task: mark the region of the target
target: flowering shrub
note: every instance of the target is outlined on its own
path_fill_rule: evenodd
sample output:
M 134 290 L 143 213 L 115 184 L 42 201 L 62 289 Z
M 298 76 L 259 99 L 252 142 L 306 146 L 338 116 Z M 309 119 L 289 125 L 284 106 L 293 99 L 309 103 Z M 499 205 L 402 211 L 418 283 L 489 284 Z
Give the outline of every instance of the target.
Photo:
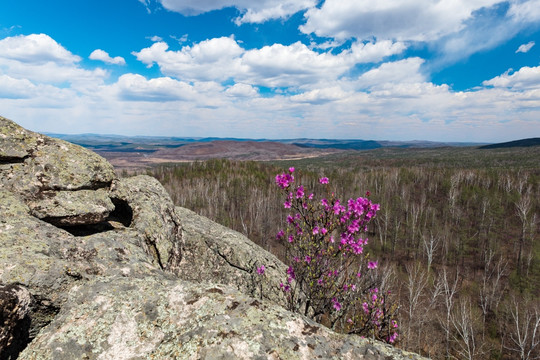
M 377 275 L 378 261 L 370 261 L 363 248 L 369 243 L 366 234 L 368 224 L 376 215 L 380 205 L 371 202 L 368 195 L 342 203 L 334 194 L 329 192 L 329 178 L 323 177 L 318 182 L 327 189 L 328 196 L 318 199 L 302 186 L 294 186 L 294 168 L 290 168 L 289 172 L 276 175 L 276 183 L 282 190 L 286 197 L 283 207 L 292 211 L 287 217 L 287 227 L 277 233 L 277 238 L 286 243 L 287 256 L 290 261 L 285 280 L 280 285 L 282 291 L 286 293 L 289 309 L 303 314 L 334 329 L 366 336 L 393 343 L 397 337 L 396 307 L 388 305 L 387 294 L 381 294 L 378 286 Z

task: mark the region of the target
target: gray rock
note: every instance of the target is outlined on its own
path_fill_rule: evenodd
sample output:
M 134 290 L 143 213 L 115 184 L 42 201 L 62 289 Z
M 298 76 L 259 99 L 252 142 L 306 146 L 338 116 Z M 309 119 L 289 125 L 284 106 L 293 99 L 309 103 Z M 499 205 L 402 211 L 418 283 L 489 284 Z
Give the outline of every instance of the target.
M 417 355 L 403 352 L 390 346 L 368 341 L 359 337 L 338 334 L 300 315 L 289 312 L 275 304 L 247 296 L 223 285 L 201 284 L 150 277 L 142 279 L 109 278 L 86 285 L 74 287 L 70 293 L 68 301 L 51 324 L 40 333 L 21 355 L 20 359 L 206 359 L 402 359 L 422 359 Z
M 30 319 L 30 307 L 32 303 L 32 298 L 27 289 L 20 285 L 12 284 L 14 285 L 0 286 L 0 359 L 16 359 L 18 355 L 25 347 L 29 337 Z
M 115 208 L 109 197 L 108 190 L 102 189 L 97 190 L 55 191 L 42 192 L 40 199 L 31 200 L 27 203 L 31 210 L 32 215 L 58 226 L 72 226 L 86 224 L 96 224 L 104 221 Z
M 210 282 L 230 285 L 246 294 L 258 297 L 262 296 L 277 303 L 285 305 L 285 299 L 282 292 L 278 290 L 280 282 L 284 281 L 287 267 L 277 258 L 257 245 L 242 234 L 216 223 L 185 208 L 177 207 L 175 211 L 179 214 L 184 230 L 183 237 L 184 241 L 183 258 L 179 268 L 179 277 L 186 280 L 197 282 Z M 256 273 L 256 268 L 263 265 L 266 269 L 263 277 Z
M 36 214 L 41 218 L 50 218 L 57 220 L 56 214 L 60 213 L 62 217 L 67 219 L 58 222 L 70 222 L 81 223 L 81 204 L 76 205 L 68 203 L 83 196 L 82 200 L 91 208 L 97 209 L 105 205 L 103 196 L 88 193 L 73 195 L 62 194 L 53 196 L 56 200 L 56 205 L 49 194 L 53 191 L 95 190 L 101 188 L 107 188 L 115 177 L 114 169 L 105 159 L 94 153 L 77 145 L 26 130 L 8 119 L 0 117 L 0 185 L 16 194 L 36 208 Z M 99 210 L 91 218 L 95 221 L 102 217 L 108 210 Z M 110 201 L 105 207 L 111 209 Z M 52 213 L 48 214 L 49 209 Z
M 182 232 L 180 221 L 169 195 L 160 183 L 154 178 L 144 175 L 116 180 L 111 185 L 110 197 L 118 204 L 124 204 L 132 211 L 130 228 L 134 229 L 143 234 L 145 240 L 141 245 L 154 259 L 161 268 L 174 273 L 178 272 L 178 266 L 181 260 Z
M 38 219 L 30 214 L 30 208 L 16 195 L 0 188 L 0 263 L 0 284 L 20 284 L 25 286 L 37 300 L 37 308 L 33 311 L 31 333 L 34 334 L 51 320 L 65 301 L 67 293 L 72 286 L 83 283 L 97 276 L 127 276 L 134 277 L 162 273 L 138 244 L 145 241 L 143 236 L 135 230 L 123 228 L 116 229 L 103 233 L 98 233 L 90 236 L 76 237 L 64 230 Z

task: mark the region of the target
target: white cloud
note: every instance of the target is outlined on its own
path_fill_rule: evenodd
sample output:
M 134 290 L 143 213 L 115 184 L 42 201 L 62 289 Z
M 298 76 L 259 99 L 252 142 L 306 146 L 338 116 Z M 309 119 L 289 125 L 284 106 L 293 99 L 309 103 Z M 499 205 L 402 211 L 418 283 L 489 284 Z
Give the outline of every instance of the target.
M 264 86 L 273 87 L 278 87 L 299 86 L 305 84 L 314 83 L 323 79 L 334 79 L 349 69 L 352 64 L 345 56 L 336 56 L 329 53 L 318 53 L 310 49 L 305 45 L 299 42 L 287 46 L 276 44 L 257 49 L 247 51 L 242 58 L 242 68 L 247 70 L 246 73 L 237 75 L 240 78 L 246 78 L 252 83 Z
M 491 86 L 501 88 L 510 88 L 516 90 L 536 89 L 540 89 L 540 66 L 536 67 L 523 67 L 519 70 L 517 72 L 511 73 L 513 71 L 510 70 L 503 74 L 492 79 L 483 82 L 483 86 Z
M 351 47 L 352 56 L 352 60 L 357 63 L 376 63 L 382 61 L 386 57 L 402 53 L 406 49 L 406 45 L 401 42 L 393 42 L 389 40 L 382 40 L 375 43 L 371 42 L 366 43 L 358 42 L 354 43 Z
M 296 102 L 315 104 L 321 104 L 342 99 L 350 95 L 344 91 L 341 87 L 338 86 L 328 87 L 329 88 L 316 89 L 299 94 L 291 97 L 291 101 Z
M 258 95 L 258 90 L 252 86 L 247 84 L 239 83 L 237 83 L 227 89 L 226 92 L 229 95 L 237 97 L 254 97 Z
M 163 74 L 156 78 L 147 78 L 139 74 L 129 73 L 105 83 L 107 72 L 86 70 L 76 56 L 50 39 L 45 56 L 52 60 L 41 62 L 32 60 L 31 54 L 41 53 L 28 45 L 34 40 L 22 37 L 8 55 L 0 52 L 0 108 L 3 114 L 34 130 L 73 133 L 89 132 L 158 135 L 264 137 L 268 138 L 329 136 L 335 138 L 408 139 L 421 138 L 434 140 L 477 141 L 509 140 L 540 132 L 538 113 L 540 106 L 540 67 L 524 67 L 515 72 L 508 72 L 485 82 L 482 87 L 473 91 L 454 92 L 449 86 L 430 83 L 424 73 L 423 58 L 412 58 L 380 63 L 387 57 L 404 52 L 405 43 L 386 40 L 355 42 L 349 49 L 337 54 L 313 50 L 300 43 L 285 46 L 278 44 L 248 51 L 231 38 L 212 39 L 172 52 L 164 42 L 158 42 L 135 54 L 139 60 L 150 66 L 157 63 Z M 375 68 L 353 77 L 350 70 L 360 62 L 376 63 Z M 286 90 L 267 96 L 261 96 L 256 86 L 285 86 Z
M 339 39 L 356 38 L 363 40 L 369 40 L 373 38 L 422 41 L 430 41 L 461 30 L 464 26 L 464 21 L 471 18 L 473 11 L 500 2 L 500 0 L 443 0 L 439 1 L 425 0 L 395 0 L 381 1 L 359 0 L 326 0 L 320 8 L 311 8 L 306 12 L 307 23 L 299 28 L 305 33 L 314 33 L 319 36 Z
M 163 40 L 160 36 L 154 35 L 155 36 L 148 37 L 146 38 L 153 42 L 159 42 Z
M 517 23 L 527 24 L 536 22 L 540 20 L 540 0 L 527 0 L 523 1 L 511 1 L 511 5 L 508 13 L 514 20 Z
M 107 75 L 103 69 L 87 70 L 80 67 L 79 63 L 82 59 L 78 56 L 73 54 L 47 35 L 43 34 L 33 34 L 25 36 L 21 35 L 13 37 L 8 37 L 0 40 L 0 75 L 5 74 L 18 79 L 26 79 L 36 83 L 43 83 L 60 84 L 65 82 L 69 82 L 75 86 L 80 86 L 81 90 L 91 83 L 96 84 L 100 84 Z
M 374 89 L 391 86 L 395 86 L 395 84 L 403 84 L 422 83 L 426 82 L 425 76 L 421 73 L 420 68 L 424 61 L 423 59 L 415 57 L 416 58 L 409 58 L 395 62 L 385 63 L 374 69 L 368 71 L 361 75 L 357 80 L 358 86 L 362 89 Z
M 22 99 L 29 98 L 33 96 L 35 92 L 35 85 L 27 79 L 16 79 L 6 75 L 0 75 L 0 82 L 3 86 L 0 86 L 0 98 L 18 99 Z
M 235 7 L 242 12 L 242 15 L 234 21 L 239 25 L 243 23 L 261 23 L 271 19 L 285 18 L 299 11 L 315 6 L 316 0 L 259 0 L 255 1 L 251 0 L 158 0 L 162 5 L 166 9 L 190 16 L 221 9 L 228 7 Z
M 32 34 L 27 36 L 21 35 L 7 38 L 0 40 L 0 58 L 12 60 L 24 63 L 38 65 L 50 62 L 61 64 L 71 64 L 79 62 L 82 59 L 78 56 L 74 55 L 63 47 L 50 37 L 44 34 Z
M 216 80 L 223 81 L 235 75 L 239 72 L 240 61 L 239 56 L 245 51 L 234 41 L 236 40 L 226 37 L 207 40 L 191 46 L 185 46 L 179 51 L 169 51 L 167 43 L 161 42 L 154 43 L 150 48 L 145 48 L 138 52 L 133 52 L 137 59 L 150 67 L 156 62 L 164 75 L 173 76 L 179 79 L 191 81 L 194 80 Z
M 117 84 L 119 97 L 123 100 L 134 101 L 146 101 L 163 102 L 193 99 L 196 95 L 192 86 L 184 82 L 179 81 L 166 77 L 155 78 L 148 80 L 144 77 L 138 74 L 123 74 L 118 80 Z
M 535 45 L 535 42 L 533 41 L 528 42 L 530 43 L 520 45 L 518 49 L 517 48 L 516 53 L 525 53 L 529 52 L 531 48 Z
M 171 51 L 166 43 L 162 42 L 155 43 L 150 47 L 134 53 L 138 60 L 149 66 L 157 63 L 163 74 L 185 81 L 222 81 L 233 79 L 239 82 L 253 85 L 271 87 L 297 87 L 318 82 L 324 80 L 333 80 L 350 70 L 356 64 L 361 63 L 380 62 L 386 57 L 404 52 L 405 47 L 404 43 L 397 43 L 387 40 L 374 43 L 354 43 L 351 48 L 335 55 L 329 51 L 323 52 L 314 51 L 299 41 L 290 45 L 275 44 L 258 49 L 244 50 L 233 38 L 227 37 L 210 39 L 190 46 L 184 46 L 180 51 Z
M 89 58 L 93 60 L 97 60 L 102 61 L 109 64 L 124 65 L 126 64 L 125 60 L 123 57 L 117 56 L 113 58 L 106 52 L 100 49 L 96 49 L 90 54 Z

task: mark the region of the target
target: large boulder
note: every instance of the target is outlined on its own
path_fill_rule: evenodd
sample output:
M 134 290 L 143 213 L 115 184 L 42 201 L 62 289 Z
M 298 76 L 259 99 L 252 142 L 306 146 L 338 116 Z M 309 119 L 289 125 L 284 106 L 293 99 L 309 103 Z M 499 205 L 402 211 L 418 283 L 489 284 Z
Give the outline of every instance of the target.
M 115 177 L 114 169 L 104 158 L 84 148 L 64 141 L 26 130 L 8 119 L 0 117 L 0 183 L 15 192 L 26 198 L 32 198 L 47 190 L 70 190 L 95 189 L 108 186 Z
M 53 359 L 57 360 L 86 359 L 261 359 L 345 359 L 385 360 L 390 359 L 421 359 L 419 355 L 403 352 L 395 348 L 358 337 L 338 334 L 298 314 L 292 313 L 273 303 L 252 298 L 235 290 L 228 286 L 204 283 L 197 283 L 151 277 L 140 279 L 110 278 L 72 288 L 68 301 L 50 325 L 41 331 L 34 341 L 21 353 L 20 359 Z

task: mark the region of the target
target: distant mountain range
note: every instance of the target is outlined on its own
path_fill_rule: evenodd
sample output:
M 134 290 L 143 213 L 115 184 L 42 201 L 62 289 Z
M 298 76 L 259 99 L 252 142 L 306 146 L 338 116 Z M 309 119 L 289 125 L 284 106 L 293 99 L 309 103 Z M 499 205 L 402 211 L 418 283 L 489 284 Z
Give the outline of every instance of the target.
M 527 138 L 529 139 L 524 139 L 513 141 L 501 143 L 485 145 L 480 147 L 480 149 L 491 149 L 504 148 L 523 147 L 540 146 L 540 138 Z
M 207 143 L 217 141 L 246 142 L 255 143 L 280 143 L 284 144 L 295 145 L 301 148 L 326 149 L 351 150 L 368 150 L 386 147 L 415 148 L 428 148 L 454 146 L 474 146 L 485 145 L 485 143 L 445 142 L 417 141 L 390 141 L 323 139 L 276 139 L 278 140 L 262 139 L 223 138 L 209 137 L 204 138 L 190 137 L 179 137 L 129 136 L 111 135 L 83 134 L 74 135 L 56 134 L 51 133 L 47 135 L 65 140 L 82 146 L 97 151 L 132 152 L 153 152 L 165 148 L 177 148 L 188 144 L 199 143 Z
M 348 151 L 364 151 L 380 149 L 406 149 L 427 151 L 438 148 L 469 147 L 471 150 L 540 145 L 540 138 L 519 140 L 507 143 L 493 144 L 417 141 L 395 141 L 312 139 L 287 139 L 275 140 L 261 139 L 176 137 L 129 136 L 85 134 L 75 135 L 47 134 L 82 146 L 92 150 L 103 156 L 118 169 L 139 169 L 158 164 L 187 162 L 217 158 L 225 158 L 235 160 L 249 160 L 262 161 L 302 159 L 318 157 Z

